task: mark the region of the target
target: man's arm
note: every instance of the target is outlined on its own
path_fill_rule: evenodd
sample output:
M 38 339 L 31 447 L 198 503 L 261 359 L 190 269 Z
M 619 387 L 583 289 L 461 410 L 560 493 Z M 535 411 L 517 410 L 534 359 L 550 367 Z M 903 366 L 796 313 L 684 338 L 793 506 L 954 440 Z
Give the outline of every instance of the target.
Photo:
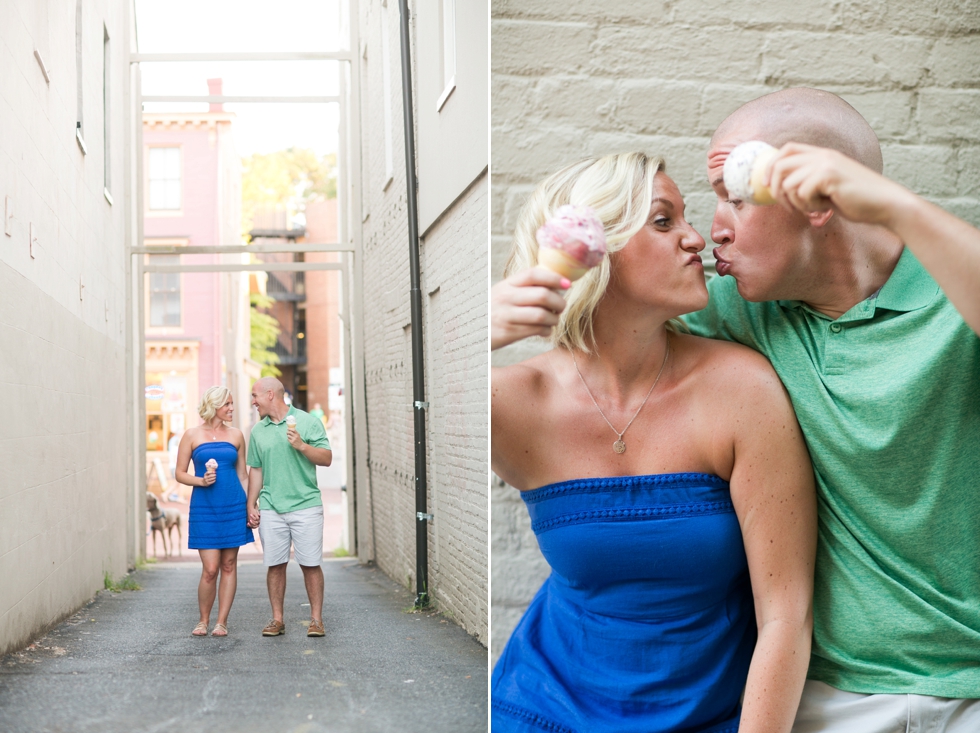
M 323 466 L 329 466 L 332 462 L 332 449 L 318 448 L 304 443 L 298 450 L 313 464 Z
M 254 527 L 258 527 L 260 519 L 260 511 L 258 505 L 258 500 L 263 484 L 263 479 L 262 468 L 258 467 L 249 467 L 248 472 L 248 483 L 247 500 L 248 522 L 249 526 Z
M 332 461 L 332 451 L 328 448 L 316 447 L 305 442 L 300 435 L 298 430 L 287 430 L 287 439 L 292 447 L 297 450 L 313 464 L 323 466 L 329 466 Z
M 980 334 L 980 230 L 929 202 L 905 188 L 836 151 L 790 142 L 781 148 L 772 165 L 769 181 L 780 203 L 804 212 L 824 210 L 831 206 L 849 221 L 880 225 L 898 236 L 935 280 L 974 332 Z

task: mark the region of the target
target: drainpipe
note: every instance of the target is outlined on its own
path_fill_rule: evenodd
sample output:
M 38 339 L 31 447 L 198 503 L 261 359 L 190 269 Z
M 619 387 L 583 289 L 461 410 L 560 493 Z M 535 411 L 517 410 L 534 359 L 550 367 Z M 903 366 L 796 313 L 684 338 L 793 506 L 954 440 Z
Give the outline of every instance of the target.
M 432 520 L 432 515 L 427 513 L 426 448 L 426 422 L 425 411 L 428 406 L 425 397 L 422 311 L 417 204 L 417 182 L 415 156 L 412 81 L 408 0 L 399 0 L 403 107 L 409 243 L 410 255 L 412 354 L 414 411 L 414 439 L 416 514 L 416 574 L 417 584 L 416 609 L 428 605 L 427 522 Z

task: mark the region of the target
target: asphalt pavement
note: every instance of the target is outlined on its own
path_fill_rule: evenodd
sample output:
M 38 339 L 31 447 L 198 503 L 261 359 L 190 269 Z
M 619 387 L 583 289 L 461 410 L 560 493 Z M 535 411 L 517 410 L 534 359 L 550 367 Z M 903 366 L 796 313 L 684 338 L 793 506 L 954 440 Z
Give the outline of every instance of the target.
M 324 606 L 325 638 L 307 638 L 305 624 L 310 617 L 301 571 L 292 560 L 288 566 L 284 636 L 263 638 L 260 631 L 271 617 L 265 585 L 265 569 L 258 561 L 240 564 L 238 591 L 225 638 L 190 636 L 197 618 L 196 590 L 201 566 L 189 563 L 151 565 L 131 574 L 141 591 L 99 592 L 90 604 L 27 648 L 0 659 L 0 732 L 5 733 L 231 733 L 388 733 L 466 733 L 487 731 L 488 650 L 436 611 L 413 612 L 413 595 L 376 569 L 351 559 L 324 560 L 326 595 Z

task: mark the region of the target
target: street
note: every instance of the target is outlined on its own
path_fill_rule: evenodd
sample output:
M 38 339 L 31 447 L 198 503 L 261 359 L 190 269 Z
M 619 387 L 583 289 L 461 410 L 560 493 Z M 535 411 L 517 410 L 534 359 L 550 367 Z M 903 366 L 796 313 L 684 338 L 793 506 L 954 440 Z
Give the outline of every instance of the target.
M 62 732 L 224 732 L 286 733 L 407 731 L 459 733 L 487 731 L 487 650 L 450 620 L 432 611 L 420 613 L 412 611 L 413 595 L 373 567 L 348 559 L 327 559 L 322 564 L 325 577 L 324 638 L 307 638 L 304 623 L 310 617 L 300 569 L 291 561 L 288 568 L 284 637 L 263 638 L 260 632 L 270 616 L 263 565 L 253 560 L 240 563 L 238 591 L 225 638 L 194 638 L 189 634 L 197 620 L 196 590 L 200 563 L 159 563 L 131 573 L 141 591 L 99 592 L 91 603 L 23 651 L 0 659 L 0 730 L 5 733 Z

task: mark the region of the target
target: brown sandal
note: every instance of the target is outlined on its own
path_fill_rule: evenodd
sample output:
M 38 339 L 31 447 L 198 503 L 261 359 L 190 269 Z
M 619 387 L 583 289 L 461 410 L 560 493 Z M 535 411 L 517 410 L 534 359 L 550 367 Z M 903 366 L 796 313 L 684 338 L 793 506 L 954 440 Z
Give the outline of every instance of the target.
M 216 637 L 226 637 L 228 634 L 227 627 L 223 624 L 217 623 L 211 633 L 211 636 Z
M 192 632 L 192 636 L 201 637 L 208 635 L 208 624 L 205 622 L 199 622 L 194 628 Z

